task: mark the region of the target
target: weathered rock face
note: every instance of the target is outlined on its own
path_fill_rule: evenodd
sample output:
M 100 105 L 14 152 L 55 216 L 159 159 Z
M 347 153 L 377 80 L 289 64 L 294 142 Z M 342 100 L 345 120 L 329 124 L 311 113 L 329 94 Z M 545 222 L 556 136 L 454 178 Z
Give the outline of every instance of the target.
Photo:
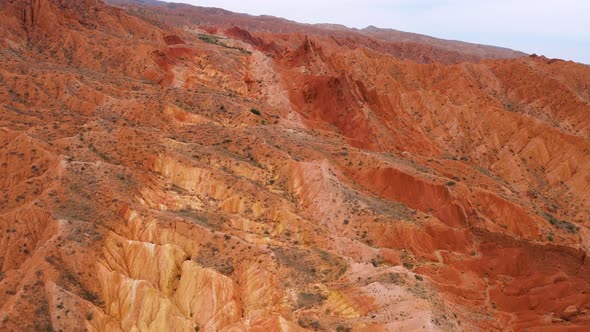
M 11 0 L 0 4 L 0 330 L 183 331 L 276 331 L 323 330 L 350 331 L 445 330 L 586 330 L 590 322 L 590 267 L 587 257 L 590 240 L 590 67 L 541 57 L 510 58 L 516 54 L 496 49 L 451 51 L 449 44 L 426 38 L 404 40 L 395 32 L 371 29 L 361 32 L 325 26 L 300 26 L 296 23 L 242 16 L 231 27 L 221 22 L 228 13 L 177 5 L 155 6 L 117 1 L 118 9 L 97 1 Z

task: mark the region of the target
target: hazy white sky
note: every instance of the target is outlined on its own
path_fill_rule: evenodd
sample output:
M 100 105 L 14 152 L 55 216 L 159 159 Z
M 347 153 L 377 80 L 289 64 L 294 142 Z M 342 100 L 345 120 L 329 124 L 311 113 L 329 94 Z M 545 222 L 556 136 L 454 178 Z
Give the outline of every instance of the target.
M 173 0 L 173 2 L 183 2 L 201 6 L 223 8 L 228 10 L 256 15 L 267 14 L 306 23 L 339 23 L 351 27 L 363 28 L 369 25 L 425 34 L 437 37 L 507 47 L 526 52 L 590 64 L 590 0 L 309 0 L 287 1 L 263 0 Z

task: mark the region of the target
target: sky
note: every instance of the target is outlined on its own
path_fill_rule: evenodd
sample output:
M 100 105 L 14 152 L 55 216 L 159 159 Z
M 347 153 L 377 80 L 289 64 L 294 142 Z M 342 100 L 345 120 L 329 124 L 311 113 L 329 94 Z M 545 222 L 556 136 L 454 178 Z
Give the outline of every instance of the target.
M 370 25 L 429 35 L 436 37 L 506 47 L 532 54 L 544 55 L 550 58 L 557 58 L 590 64 L 590 0 L 302 0 L 292 1 L 270 0 L 172 0 L 200 6 L 223 8 L 231 11 L 256 15 L 271 15 L 285 18 L 304 23 L 335 23 L 357 28 L 363 28 Z

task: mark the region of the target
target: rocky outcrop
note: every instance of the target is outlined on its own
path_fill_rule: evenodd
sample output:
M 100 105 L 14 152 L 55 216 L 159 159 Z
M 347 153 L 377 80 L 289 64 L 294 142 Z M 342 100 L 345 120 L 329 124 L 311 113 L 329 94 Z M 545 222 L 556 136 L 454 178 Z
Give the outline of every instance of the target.
M 269 18 L 255 18 L 180 4 L 152 5 L 117 1 L 118 9 L 98 1 L 16 0 L 0 5 L 0 254 L 0 330 L 185 331 L 269 331 L 526 330 L 588 329 L 590 283 L 588 265 L 590 202 L 588 123 L 590 70 L 586 66 L 538 57 L 497 60 L 515 55 L 505 50 L 466 47 L 451 51 L 444 41 L 389 40 L 395 32 L 349 30 L 338 26 L 306 26 Z

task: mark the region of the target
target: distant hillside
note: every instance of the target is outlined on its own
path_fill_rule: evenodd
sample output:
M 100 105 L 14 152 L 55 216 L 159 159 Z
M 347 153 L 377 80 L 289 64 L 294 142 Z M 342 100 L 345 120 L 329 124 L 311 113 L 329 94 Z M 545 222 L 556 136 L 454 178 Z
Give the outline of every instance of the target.
M 422 45 L 429 49 L 434 49 L 431 53 L 441 53 L 440 57 L 436 60 L 444 62 L 475 61 L 483 59 L 510 59 L 525 56 L 525 53 L 504 48 L 436 38 L 429 36 L 389 29 L 382 29 L 371 26 L 361 30 L 334 24 L 304 24 L 281 18 L 266 15 L 258 16 L 236 13 L 222 9 L 193 6 L 192 5 L 152 0 L 105 0 L 108 3 L 130 9 L 138 15 L 180 26 L 214 26 L 219 28 L 236 26 L 252 32 L 285 33 L 300 33 L 332 36 L 338 38 L 355 38 L 357 44 L 372 48 L 370 39 L 375 39 L 396 44 L 393 48 L 403 48 L 410 44 Z M 384 50 L 382 42 L 377 48 Z M 365 39 L 359 43 L 358 39 Z

